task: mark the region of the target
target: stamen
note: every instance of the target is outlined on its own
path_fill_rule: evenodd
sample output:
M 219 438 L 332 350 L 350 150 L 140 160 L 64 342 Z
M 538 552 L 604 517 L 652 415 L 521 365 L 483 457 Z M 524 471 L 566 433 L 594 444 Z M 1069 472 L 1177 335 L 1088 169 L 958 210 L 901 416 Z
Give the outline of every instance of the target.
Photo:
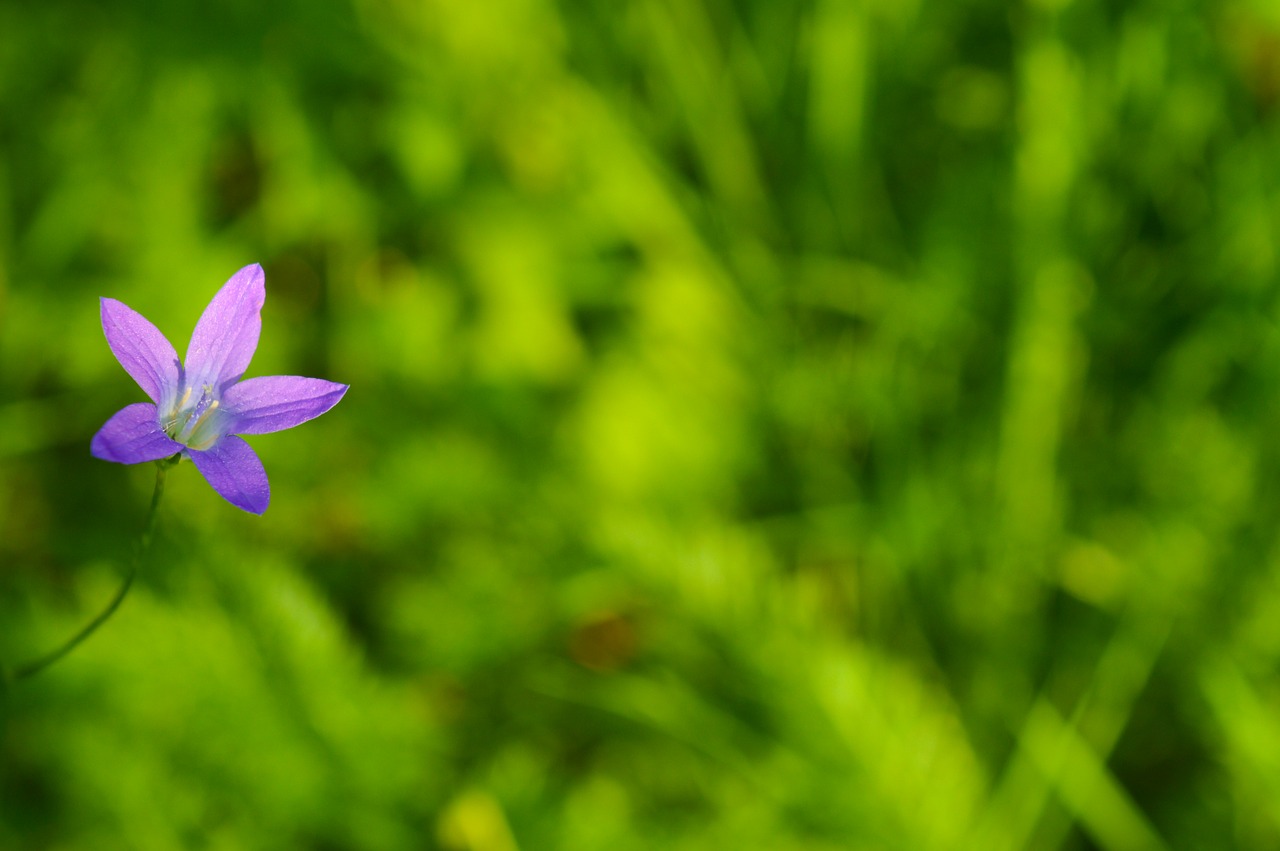
M 218 417 L 210 417 L 220 406 L 220 400 L 214 398 L 214 387 L 206 384 L 196 404 L 186 407 L 191 395 L 191 387 L 186 390 L 174 418 L 176 434 L 171 432 L 171 436 L 179 442 L 194 448 L 206 448 L 198 444 L 208 445 L 218 437 L 217 429 L 209 427 L 217 423 Z M 202 434 L 203 431 L 212 431 L 209 435 Z M 176 425 L 181 416 L 181 426 Z
M 213 400 L 206 410 L 201 414 L 191 428 L 192 433 L 193 432 L 197 431 L 202 423 L 207 419 L 209 415 L 219 407 L 219 401 Z
M 178 439 L 182 430 L 190 420 L 193 411 L 186 408 L 192 394 L 192 387 L 188 386 L 181 397 L 170 405 L 168 409 L 168 416 L 162 421 L 162 428 L 171 438 Z

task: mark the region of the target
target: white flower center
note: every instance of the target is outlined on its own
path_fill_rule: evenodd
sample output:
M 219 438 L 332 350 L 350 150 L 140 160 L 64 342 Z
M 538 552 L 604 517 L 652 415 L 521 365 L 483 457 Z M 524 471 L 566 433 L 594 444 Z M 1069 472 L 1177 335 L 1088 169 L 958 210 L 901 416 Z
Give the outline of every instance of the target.
M 187 387 L 181 398 L 175 401 L 161 421 L 164 430 L 172 439 L 192 449 L 206 450 L 224 435 L 222 428 L 225 423 L 225 412 L 220 409 L 220 402 L 213 386 L 205 384 L 199 397 L 193 397 L 192 387 Z

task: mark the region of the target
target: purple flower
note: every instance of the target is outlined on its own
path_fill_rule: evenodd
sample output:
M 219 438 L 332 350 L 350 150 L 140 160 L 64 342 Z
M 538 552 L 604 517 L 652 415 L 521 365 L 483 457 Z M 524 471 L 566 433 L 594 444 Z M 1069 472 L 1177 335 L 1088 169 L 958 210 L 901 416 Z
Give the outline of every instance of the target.
M 101 298 L 101 320 L 108 344 L 120 364 L 153 401 L 128 405 L 111 417 L 92 439 L 91 452 L 96 458 L 121 463 L 140 463 L 181 455 L 190 459 L 216 492 L 237 507 L 260 516 L 267 508 L 270 497 L 269 483 L 261 461 L 239 434 L 264 434 L 290 428 L 325 413 L 341 399 L 349 386 L 314 378 L 275 376 L 240 380 L 257 347 L 261 326 L 260 312 L 265 299 L 264 272 L 257 263 L 238 270 L 213 298 L 195 326 L 183 365 L 165 336 L 141 315 L 115 299 Z

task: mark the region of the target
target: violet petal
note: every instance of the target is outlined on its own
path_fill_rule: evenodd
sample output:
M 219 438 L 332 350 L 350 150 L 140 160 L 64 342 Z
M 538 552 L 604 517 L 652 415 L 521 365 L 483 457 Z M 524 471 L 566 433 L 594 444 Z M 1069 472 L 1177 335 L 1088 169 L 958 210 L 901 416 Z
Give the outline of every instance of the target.
M 160 405 L 166 392 L 170 392 L 178 385 L 180 368 L 175 349 L 158 329 L 144 317 L 121 302 L 111 298 L 100 298 L 101 322 L 108 344 L 119 363 L 153 401 Z
M 247 379 L 226 389 L 223 402 L 229 414 L 235 418 L 231 431 L 243 434 L 265 434 L 293 427 L 321 415 L 338 403 L 348 389 L 346 385 L 319 379 L 294 376 L 271 376 Z
M 260 460 L 247 443 L 236 436 L 227 436 L 218 441 L 215 445 L 204 451 L 188 450 L 187 454 L 200 472 L 217 493 L 234 505 L 248 512 L 260 515 L 267 509 L 270 498 L 270 489 L 265 470 Z
M 238 380 L 247 368 L 257 347 L 261 328 L 260 312 L 265 299 L 264 272 L 259 264 L 251 264 L 236 272 L 215 295 L 202 314 L 193 332 L 185 360 L 188 387 L 199 387 L 206 384 L 221 389 Z
M 150 403 L 136 403 L 125 407 L 110 418 L 91 440 L 91 454 L 99 459 L 128 464 L 152 461 L 172 456 L 182 451 L 184 447 L 172 439 L 162 430 L 158 421 L 157 407 Z

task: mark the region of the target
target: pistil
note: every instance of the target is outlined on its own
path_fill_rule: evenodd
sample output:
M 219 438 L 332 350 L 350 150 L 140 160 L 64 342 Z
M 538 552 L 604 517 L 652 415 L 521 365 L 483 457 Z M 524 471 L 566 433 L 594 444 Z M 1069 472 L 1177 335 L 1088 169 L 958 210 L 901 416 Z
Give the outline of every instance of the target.
M 205 385 L 197 402 L 191 406 L 192 387 L 186 388 L 180 400 L 174 407 L 172 416 L 164 423 L 165 431 L 176 441 L 193 449 L 202 450 L 212 445 L 220 435 L 219 427 L 220 413 L 220 400 L 214 398 L 214 388 L 210 385 Z

